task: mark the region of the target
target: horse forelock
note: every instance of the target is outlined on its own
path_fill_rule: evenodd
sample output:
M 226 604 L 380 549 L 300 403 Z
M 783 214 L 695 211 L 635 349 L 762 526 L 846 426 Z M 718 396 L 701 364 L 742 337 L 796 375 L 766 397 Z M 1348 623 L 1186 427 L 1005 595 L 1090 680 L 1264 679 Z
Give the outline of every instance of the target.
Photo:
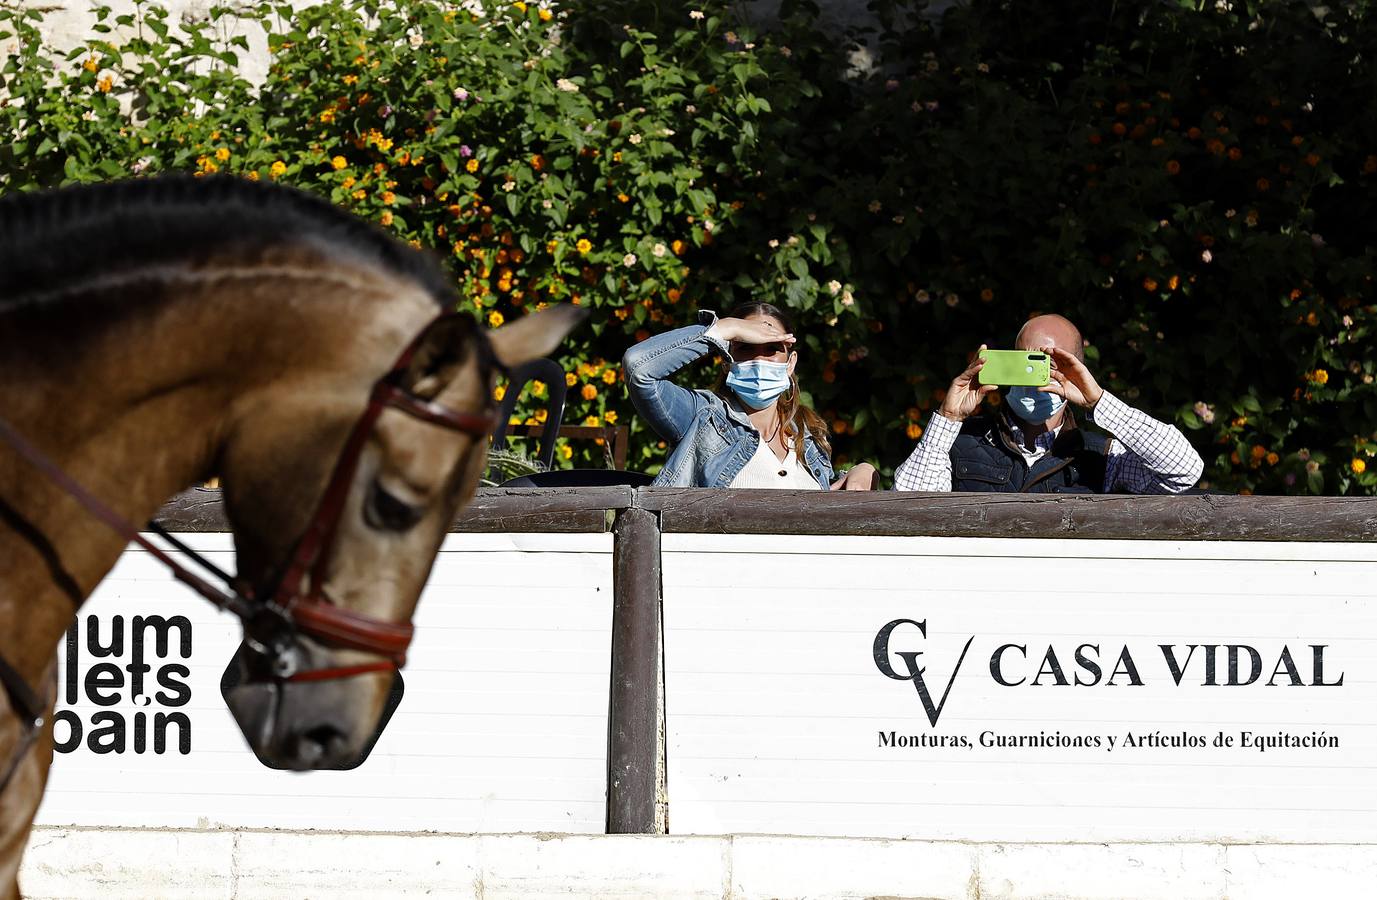
M 415 250 L 377 228 L 315 196 L 291 188 L 230 177 L 163 176 L 0 197 L 0 314 L 8 308 L 49 306 L 85 292 L 98 282 L 145 277 L 157 280 L 160 275 L 211 260 L 259 260 L 289 254 L 306 261 L 332 259 L 415 283 L 440 307 L 451 307 L 456 297 L 452 283 L 433 254 Z

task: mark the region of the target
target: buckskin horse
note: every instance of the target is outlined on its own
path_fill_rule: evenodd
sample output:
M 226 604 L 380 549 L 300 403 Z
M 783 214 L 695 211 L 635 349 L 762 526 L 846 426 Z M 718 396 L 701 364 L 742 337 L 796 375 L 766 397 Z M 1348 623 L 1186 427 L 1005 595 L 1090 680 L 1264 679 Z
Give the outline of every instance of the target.
M 436 262 L 347 213 L 302 192 L 235 179 L 160 178 L 0 198 L 0 711 L 0 893 L 18 896 L 17 871 L 52 759 L 56 648 L 74 613 L 132 540 L 144 542 L 136 528 L 179 490 L 218 475 L 235 543 L 238 574 L 221 589 L 149 546 L 178 578 L 243 618 L 255 690 L 234 712 L 259 756 L 287 768 L 319 768 L 354 757 L 373 731 L 410 640 L 412 612 L 449 523 L 475 490 L 485 459 L 496 372 L 551 352 L 583 314 L 575 307 L 554 307 L 488 332 L 452 309 L 458 298 Z

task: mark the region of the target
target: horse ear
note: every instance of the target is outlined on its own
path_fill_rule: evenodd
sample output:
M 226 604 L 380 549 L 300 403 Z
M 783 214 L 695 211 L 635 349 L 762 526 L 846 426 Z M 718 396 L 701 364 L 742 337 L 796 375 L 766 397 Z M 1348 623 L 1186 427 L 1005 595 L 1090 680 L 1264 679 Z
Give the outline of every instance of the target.
M 533 359 L 544 357 L 551 353 L 575 326 L 587 316 L 587 310 L 573 305 L 562 304 L 524 316 L 489 333 L 490 342 L 499 361 L 509 368 L 514 367 Z

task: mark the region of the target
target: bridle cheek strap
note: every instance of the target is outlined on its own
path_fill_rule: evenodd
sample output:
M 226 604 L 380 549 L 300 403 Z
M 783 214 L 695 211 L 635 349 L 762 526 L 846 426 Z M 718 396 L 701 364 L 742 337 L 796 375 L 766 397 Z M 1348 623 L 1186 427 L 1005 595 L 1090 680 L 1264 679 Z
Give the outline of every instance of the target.
M 323 590 L 336 534 L 364 447 L 384 409 L 395 408 L 425 422 L 479 438 L 490 433 L 495 420 L 493 412 L 471 413 L 456 411 L 413 394 L 397 383 L 423 340 L 435 325 L 462 314 L 448 313 L 436 318 L 407 346 L 389 371 L 372 386 L 368 405 L 350 432 L 315 512 L 270 600 L 293 624 L 298 632 L 331 646 L 384 656 L 384 661 L 365 665 L 299 672 L 285 679 L 298 681 L 321 680 L 401 668 L 415 628 L 410 623 L 392 623 L 352 613 L 334 604 Z

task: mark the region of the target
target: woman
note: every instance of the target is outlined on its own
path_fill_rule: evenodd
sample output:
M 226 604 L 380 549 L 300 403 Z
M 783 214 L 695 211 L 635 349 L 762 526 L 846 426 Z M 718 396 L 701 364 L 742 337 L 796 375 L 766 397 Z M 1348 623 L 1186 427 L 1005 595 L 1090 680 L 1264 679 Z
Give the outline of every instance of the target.
M 790 324 L 782 311 L 769 303 L 753 302 L 738 307 L 729 317 L 719 318 L 711 311 L 699 311 L 700 323 L 653 337 L 631 347 L 622 362 L 635 408 L 665 440 L 674 445 L 669 459 L 654 482 L 654 486 L 871 490 L 876 476 L 874 467 L 863 462 L 834 481 L 826 424 L 816 413 L 801 404 L 794 374 L 798 357 Z M 715 391 L 691 390 L 674 384 L 668 378 L 693 361 L 716 353 L 732 361 L 730 371 Z

